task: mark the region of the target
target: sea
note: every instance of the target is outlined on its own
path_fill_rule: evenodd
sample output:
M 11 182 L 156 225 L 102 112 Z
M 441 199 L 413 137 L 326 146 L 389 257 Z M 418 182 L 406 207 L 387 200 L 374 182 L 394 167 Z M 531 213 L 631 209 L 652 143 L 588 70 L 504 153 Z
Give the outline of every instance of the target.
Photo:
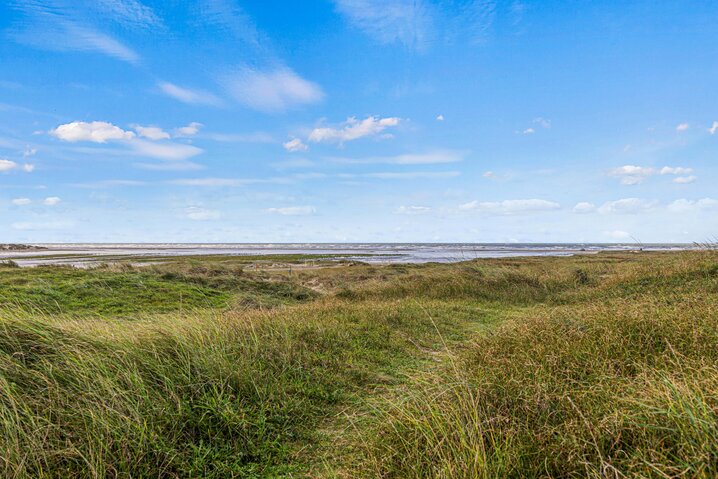
M 580 243 L 360 243 L 210 243 L 206 244 L 176 243 L 135 244 L 131 243 L 77 243 L 73 244 L 35 244 L 45 249 L 26 251 L 0 251 L 0 260 L 13 260 L 21 266 L 35 266 L 51 264 L 65 264 L 82 267 L 86 267 L 99 262 L 111 261 L 115 257 L 126 258 L 191 256 L 200 255 L 220 255 L 241 256 L 297 254 L 330 255 L 337 260 L 350 260 L 381 264 L 396 263 L 458 262 L 480 258 L 493 258 L 539 256 L 568 256 L 580 254 L 594 254 L 604 251 L 677 251 L 697 248 L 692 244 Z

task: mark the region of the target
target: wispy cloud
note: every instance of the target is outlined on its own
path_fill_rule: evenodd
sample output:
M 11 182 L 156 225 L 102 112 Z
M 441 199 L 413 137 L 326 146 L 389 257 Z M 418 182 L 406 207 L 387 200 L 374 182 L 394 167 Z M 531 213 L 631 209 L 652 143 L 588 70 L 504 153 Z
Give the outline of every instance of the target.
M 183 87 L 177 85 L 169 82 L 162 81 L 158 83 L 159 89 L 166 95 L 184 103 L 195 105 L 219 106 L 223 103 L 218 97 L 211 93 L 202 90 Z
M 132 149 L 136 152 L 137 156 L 142 156 L 165 160 L 186 160 L 202 153 L 202 149 L 192 145 L 181 144 L 177 143 L 158 143 L 142 140 L 136 140 L 129 143 Z
M 148 183 L 144 181 L 133 180 L 113 179 L 115 180 L 104 180 L 86 183 L 77 183 L 69 185 L 76 188 L 84 188 L 93 189 L 108 188 L 130 186 L 144 186 L 148 184 Z
M 542 117 L 538 117 L 533 119 L 532 124 L 535 125 L 526 128 L 519 133 L 526 135 L 531 135 L 537 132 L 536 128 L 545 129 L 550 129 L 552 125 L 551 120 Z
M 430 213 L 432 209 L 430 207 L 413 205 L 407 206 L 401 205 L 396 211 L 397 214 L 413 215 L 422 214 Z
M 162 128 L 158 127 L 150 126 L 132 125 L 132 127 L 139 136 L 152 140 L 156 141 L 170 138 L 170 134 L 164 131 Z
M 35 168 L 33 164 L 25 164 L 21 165 L 14 161 L 6 159 L 0 159 L 0 173 L 4 172 L 8 172 L 14 170 L 21 170 L 27 173 L 33 172 Z
M 691 126 L 687 123 L 681 123 L 676 126 L 676 131 L 681 132 L 688 130 L 690 127 Z
M 494 202 L 480 202 L 476 200 L 459 205 L 459 209 L 465 211 L 475 211 L 487 214 L 504 215 L 520 215 L 547 212 L 561 209 L 560 203 L 539 199 L 520 199 L 518 200 L 506 200 Z
M 381 133 L 388 128 L 398 126 L 400 122 L 400 118 L 394 117 L 381 118 L 373 116 L 370 116 L 363 120 L 358 120 L 353 117 L 348 118 L 339 128 L 329 127 L 319 127 L 312 130 L 309 135 L 308 140 L 315 143 L 326 142 L 343 144 L 345 142 L 356 140 L 365 137 L 375 136 Z
M 154 171 L 192 171 L 201 170 L 206 168 L 202 165 L 190 161 L 180 160 L 176 161 L 157 163 L 142 163 L 144 162 L 133 163 L 134 166 L 140 169 Z
M 718 121 L 713 121 L 712 125 L 711 126 L 708 130 L 711 135 L 715 134 L 718 129 Z
M 128 27 L 157 29 L 158 28 L 164 28 L 164 23 L 155 13 L 151 8 L 136 0 L 96 0 L 90 4 L 90 8 L 95 8 L 102 14 L 104 18 L 112 18 L 115 22 L 120 23 Z
M 278 207 L 268 208 L 264 211 L 271 213 L 287 216 L 304 216 L 313 215 L 317 210 L 312 206 L 291 206 L 289 207 Z
M 336 10 L 345 17 L 350 24 L 361 30 L 376 41 L 384 44 L 399 43 L 412 50 L 421 51 L 426 50 L 433 32 L 433 24 L 434 20 L 431 4 L 424 0 L 335 0 Z
M 456 171 L 424 172 L 418 171 L 412 172 L 381 172 L 367 173 L 359 175 L 340 175 L 338 176 L 356 177 L 356 176 L 388 180 L 396 179 L 398 180 L 421 179 L 436 179 L 451 178 L 460 176 L 460 172 Z
M 215 31 L 223 31 L 232 35 L 246 44 L 259 48 L 262 43 L 266 42 L 266 36 L 260 32 L 251 17 L 235 2 L 231 0 L 199 0 L 196 4 L 197 18 L 195 23 L 199 25 L 208 25 Z
M 679 199 L 674 201 L 668 205 L 667 209 L 672 212 L 681 213 L 689 212 L 712 211 L 718 210 L 718 200 L 710 198 L 702 198 L 704 199 L 697 200 Z
M 185 209 L 184 213 L 187 218 L 196 221 L 203 221 L 216 220 L 221 218 L 222 214 L 218 211 L 195 206 L 193 206 Z
M 16 222 L 11 225 L 12 228 L 18 230 L 30 230 L 28 231 L 37 230 L 60 230 L 72 228 L 74 225 L 74 221 L 64 221 L 61 220 L 57 221 L 35 222 Z
M 78 121 L 60 125 L 48 133 L 62 141 L 75 143 L 76 142 L 107 143 L 116 142 L 123 146 L 135 156 L 145 157 L 158 159 L 183 161 L 200 154 L 204 151 L 196 146 L 166 141 L 152 141 L 148 138 L 163 140 L 170 137 L 163 130 L 157 127 L 150 128 L 136 127 L 137 131 L 147 139 L 140 138 L 133 132 L 125 130 L 111 123 L 101 121 L 85 122 Z
M 261 182 L 261 180 L 253 179 L 225 178 L 193 178 L 189 179 L 183 179 L 167 181 L 170 184 L 185 186 L 223 187 L 234 187 L 257 183 Z
M 61 198 L 54 196 L 53 197 L 49 197 L 45 198 L 42 202 L 43 205 L 50 206 L 55 206 L 61 202 Z
M 626 165 L 609 170 L 609 175 L 621 178 L 621 184 L 628 185 L 634 185 L 642 183 L 648 177 L 656 175 L 687 175 L 693 172 L 692 168 L 680 167 L 672 167 L 666 166 L 659 169 L 651 167 L 647 167 L 632 165 Z M 682 182 L 674 180 L 674 182 Z
M 451 43 L 464 42 L 470 44 L 476 44 L 484 41 L 498 14 L 497 4 L 496 0 L 466 0 L 446 2 L 450 7 L 441 3 L 428 0 L 334 0 L 337 11 L 354 27 L 360 30 L 377 42 L 383 44 L 400 44 L 412 51 L 423 52 L 429 49 L 433 43 L 440 41 Z M 515 21 L 520 17 L 511 7 L 509 13 Z
M 583 214 L 591 213 L 595 211 L 596 211 L 596 207 L 593 203 L 587 202 L 579 202 L 574 206 L 573 211 L 574 213 Z
M 352 158 L 331 158 L 332 161 L 343 164 L 386 164 L 409 165 L 434 164 L 441 164 L 459 162 L 464 160 L 467 152 L 454 150 L 437 150 L 425 153 L 411 153 L 392 156 L 361 158 L 356 159 Z
M 16 198 L 11 200 L 11 203 L 16 206 L 23 206 L 28 205 L 32 203 L 32 200 L 28 198 Z
M 81 7 L 71 2 L 60 0 L 36 0 L 34 1 L 12 1 L 11 6 L 23 14 L 24 20 L 11 28 L 9 32 L 11 38 L 19 42 L 42 49 L 54 51 L 68 51 L 97 52 L 130 63 L 136 63 L 141 59 L 135 51 L 116 38 L 101 30 L 109 21 L 125 27 L 154 28 L 160 27 L 162 23 L 152 10 L 135 0 L 102 0 L 84 3 Z
M 600 206 L 597 211 L 602 214 L 636 214 L 652 210 L 659 205 L 657 201 L 641 199 L 639 198 L 626 198 L 607 202 Z
M 185 126 L 174 129 L 174 137 L 191 137 L 197 135 L 203 126 L 200 122 L 192 122 Z
M 673 179 L 673 183 L 682 184 L 689 184 L 694 182 L 698 179 L 696 175 L 692 175 L 688 176 L 683 176 L 677 177 Z
M 297 152 L 306 151 L 309 149 L 307 145 L 303 143 L 301 139 L 295 138 L 288 141 L 283 144 L 284 149 L 289 152 Z
M 236 101 L 245 106 L 262 112 L 271 113 L 282 112 L 302 106 L 317 103 L 323 99 L 324 93 L 319 85 L 301 77 L 288 67 L 278 67 L 265 70 L 259 70 L 246 67 L 242 67 L 233 72 L 222 77 L 221 82 L 227 91 Z
M 270 133 L 258 131 L 260 132 L 242 133 L 206 133 L 201 135 L 201 138 L 219 142 L 234 143 L 273 143 L 276 141 Z

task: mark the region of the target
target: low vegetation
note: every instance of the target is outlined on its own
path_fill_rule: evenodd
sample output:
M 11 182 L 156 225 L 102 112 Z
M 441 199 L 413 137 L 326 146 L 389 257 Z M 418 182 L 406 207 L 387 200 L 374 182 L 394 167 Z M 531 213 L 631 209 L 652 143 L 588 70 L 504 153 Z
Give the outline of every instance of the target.
M 284 257 L 260 264 L 226 257 L 180 259 L 141 266 L 120 263 L 87 270 L 58 267 L 21 268 L 0 265 L 0 476 L 24 478 L 109 477 L 439 477 L 684 477 L 718 477 L 718 256 L 712 250 L 680 253 L 603 254 L 579 257 L 478 260 L 454 264 L 376 266 Z

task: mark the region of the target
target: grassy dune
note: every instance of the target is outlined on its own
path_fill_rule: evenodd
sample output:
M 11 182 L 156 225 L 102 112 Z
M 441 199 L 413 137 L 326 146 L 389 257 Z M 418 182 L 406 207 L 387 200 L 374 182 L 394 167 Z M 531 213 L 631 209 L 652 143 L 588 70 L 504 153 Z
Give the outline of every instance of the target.
M 413 265 L 375 266 L 326 263 L 324 268 L 259 268 L 227 258 L 185 259 L 141 268 L 119 265 L 83 271 L 54 267 L 28 269 L 0 266 L 0 477 L 438 477 L 718 477 L 718 256 L 713 252 L 648 254 L 604 254 L 583 257 L 479 260 L 450 265 Z

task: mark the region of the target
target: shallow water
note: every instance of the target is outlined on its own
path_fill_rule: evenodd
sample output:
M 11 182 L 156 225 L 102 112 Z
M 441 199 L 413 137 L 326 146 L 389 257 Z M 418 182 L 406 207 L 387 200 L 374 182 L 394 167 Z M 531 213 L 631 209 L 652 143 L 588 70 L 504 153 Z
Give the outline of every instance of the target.
M 352 259 L 372 263 L 404 263 L 453 262 L 481 258 L 517 257 L 522 256 L 563 256 L 596 253 L 602 251 L 621 251 L 638 250 L 665 251 L 691 249 L 691 244 L 591 244 L 520 244 L 516 243 L 494 244 L 434 244 L 420 243 L 408 244 L 386 243 L 380 244 L 362 243 L 348 244 L 344 243 L 246 244 L 41 244 L 46 250 L 24 251 L 0 251 L 0 259 L 12 259 L 21 266 L 34 266 L 50 264 L 68 264 L 81 267 L 104 261 L 111 261 L 114 256 L 144 257 L 152 256 L 226 255 L 326 254 L 341 255 L 341 259 Z M 66 257 L 56 257 L 59 255 L 73 255 Z

